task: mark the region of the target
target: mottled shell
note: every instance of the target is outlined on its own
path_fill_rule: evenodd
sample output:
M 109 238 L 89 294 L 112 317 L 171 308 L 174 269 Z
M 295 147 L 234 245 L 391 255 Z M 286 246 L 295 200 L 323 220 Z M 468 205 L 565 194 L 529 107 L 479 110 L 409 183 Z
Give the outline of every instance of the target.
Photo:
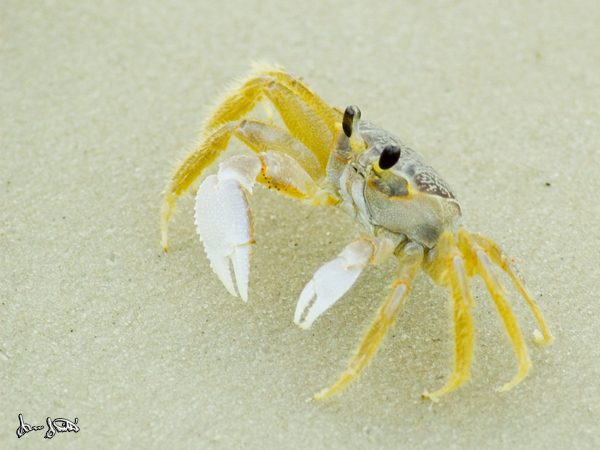
M 382 229 L 401 237 L 406 237 L 429 248 L 433 247 L 445 229 L 455 230 L 458 226 L 461 214 L 460 205 L 452 190 L 439 174 L 416 153 L 401 142 L 399 138 L 379 127 L 370 123 L 361 121 L 359 125 L 360 136 L 364 142 L 363 149 L 356 149 L 356 144 L 351 145 L 351 140 L 342 132 L 337 133 L 327 168 L 327 177 L 340 191 L 343 201 L 342 208 L 351 213 L 377 235 Z M 397 163 L 388 170 L 381 170 L 377 164 L 383 149 L 392 143 L 401 147 L 401 156 Z

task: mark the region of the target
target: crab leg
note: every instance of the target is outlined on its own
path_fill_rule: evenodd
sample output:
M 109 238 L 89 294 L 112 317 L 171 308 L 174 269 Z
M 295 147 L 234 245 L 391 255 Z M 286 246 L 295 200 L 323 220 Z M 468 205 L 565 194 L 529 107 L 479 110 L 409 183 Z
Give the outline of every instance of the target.
M 217 107 L 206 123 L 200 142 L 178 167 L 165 191 L 161 214 L 162 245 L 167 250 L 167 230 L 169 219 L 175 207 L 175 199 L 188 189 L 206 167 L 213 163 L 219 154 L 226 149 L 230 138 L 242 123 L 259 123 L 259 121 L 240 121 L 243 117 L 254 109 L 256 105 L 264 96 L 268 97 L 288 128 L 289 133 L 263 122 L 262 130 L 254 135 L 257 144 L 275 146 L 279 152 L 284 147 L 291 148 L 291 153 L 302 154 L 304 161 L 299 161 L 316 181 L 324 176 L 330 150 L 335 122 L 341 120 L 342 112 L 329 106 L 300 80 L 286 73 L 282 69 L 270 67 L 260 67 L 238 87 L 232 90 Z M 265 151 L 251 144 L 253 137 L 245 138 L 238 136 L 257 151 Z M 316 161 L 317 170 L 310 156 L 304 156 L 310 152 Z M 299 151 L 300 146 L 305 147 Z
M 300 296 L 295 313 L 294 322 L 302 328 L 308 330 L 312 323 L 346 293 L 356 281 L 364 268 L 370 263 L 378 263 L 387 259 L 394 250 L 394 244 L 391 240 L 384 237 L 380 238 L 372 238 L 368 237 L 357 240 L 346 246 L 339 256 L 320 267 L 314 274 L 312 279 L 307 283 Z
M 462 228 L 459 232 L 459 246 L 461 250 L 471 263 L 473 272 L 479 275 L 484 281 L 495 303 L 512 343 L 519 362 L 519 371 L 512 381 L 504 385 L 500 390 L 505 391 L 510 389 L 522 381 L 529 371 L 531 364 L 527 354 L 527 349 L 515 317 L 511 310 L 509 305 L 504 296 L 505 289 L 496 275 L 494 271 L 493 264 L 488 255 L 482 247 L 474 243 L 470 238 L 469 234 Z
M 473 354 L 474 339 L 473 334 L 473 322 L 469 308 L 472 302 L 465 265 L 464 257 L 455 246 L 453 235 L 447 231 L 439 240 L 432 261 L 428 261 L 424 267 L 433 279 L 440 284 L 450 288 L 453 312 L 453 317 L 455 332 L 455 344 L 456 352 L 453 373 L 445 386 L 433 393 L 426 392 L 422 395 L 436 402 L 442 396 L 454 390 L 461 384 L 470 378 L 470 370 Z
M 328 126 L 319 115 L 316 111 L 309 107 L 305 101 L 294 92 L 285 86 L 273 80 L 269 80 L 265 87 L 265 93 L 281 116 L 291 135 L 303 143 L 314 153 L 318 160 L 324 174 L 328 161 L 333 139 L 333 135 Z
M 228 144 L 236 125 L 235 123 L 229 123 L 218 129 L 201 141 L 201 143 L 180 165 L 173 176 L 171 181 L 165 190 L 163 204 L 161 210 L 161 231 L 162 237 L 161 242 L 166 252 L 167 249 L 167 228 L 170 217 L 175 207 L 175 199 L 188 189 L 193 182 L 198 178 L 204 169 L 214 162 L 221 152 L 225 150 Z
M 397 313 L 403 305 L 410 291 L 414 279 L 423 259 L 423 248 L 415 243 L 409 243 L 403 249 L 399 259 L 399 268 L 397 280 L 394 284 L 391 292 L 379 309 L 375 319 L 357 351 L 356 355 L 349 361 L 348 368 L 333 385 L 314 395 L 314 400 L 320 400 L 332 395 L 346 387 L 361 371 L 378 349 L 389 327 L 394 324 Z
M 533 313 L 541 329 L 542 337 L 533 338 L 535 342 L 540 345 L 546 345 L 553 341 L 553 337 L 541 311 L 536 303 L 531 296 L 523 277 L 511 258 L 496 244 L 490 239 L 478 233 L 470 234 L 471 239 L 485 250 L 492 262 L 507 272 L 519 292 L 525 299 Z
M 315 181 L 320 180 L 323 176 L 319 162 L 315 155 L 302 143 L 285 131 L 273 125 L 255 119 L 241 120 L 234 131 L 234 135 L 256 152 L 278 151 L 292 157 L 310 176 Z
M 251 77 L 230 93 L 219 105 L 206 124 L 205 129 L 210 130 L 222 123 L 239 120 L 253 109 L 258 102 L 265 96 L 269 99 L 282 118 L 291 135 L 306 145 L 317 157 L 323 174 L 328 161 L 335 123 L 342 120 L 342 112 L 329 106 L 304 83 L 300 79 L 296 78 L 277 68 L 263 67 L 255 71 Z
M 190 154 L 181 164 L 173 176 L 170 184 L 166 187 L 161 213 L 161 227 L 163 248 L 167 249 L 167 232 L 168 222 L 175 206 L 175 199 L 190 187 L 193 182 L 198 178 L 204 169 L 214 162 L 217 157 L 227 148 L 230 138 L 234 135 L 256 152 L 278 152 L 286 154 L 298 163 L 293 166 L 294 170 L 298 164 L 301 168 L 301 173 L 307 172 L 312 179 L 316 181 L 323 177 L 321 166 L 316 156 L 302 143 L 286 132 L 272 125 L 252 119 L 226 123 L 205 138 L 195 151 Z M 338 201 L 327 195 L 320 195 L 314 203 L 330 204 Z
M 318 116 L 320 121 L 324 123 L 333 134 L 334 128 L 334 123 L 342 119 L 342 112 L 328 105 L 301 80 L 287 73 L 282 68 L 265 66 L 258 66 L 251 73 L 239 86 L 232 89 L 217 106 L 205 125 L 204 130 L 211 130 L 221 124 L 240 119 L 250 112 L 263 97 L 266 88 L 266 93 L 271 100 L 275 99 L 274 105 L 280 113 L 285 94 L 279 95 L 275 92 L 268 93 L 276 89 L 271 83 L 284 87 L 296 97 L 303 102 L 299 109 L 311 108 Z

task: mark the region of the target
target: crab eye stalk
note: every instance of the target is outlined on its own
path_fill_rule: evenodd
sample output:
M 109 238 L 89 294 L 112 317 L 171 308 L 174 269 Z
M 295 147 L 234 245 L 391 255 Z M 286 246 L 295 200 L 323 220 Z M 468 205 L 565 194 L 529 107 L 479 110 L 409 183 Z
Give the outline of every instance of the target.
M 397 163 L 401 155 L 401 148 L 397 145 L 387 145 L 383 150 L 380 156 L 378 164 L 381 169 L 384 170 L 390 169 L 392 167 Z
M 355 120 L 360 120 L 361 116 L 360 109 L 356 106 L 352 105 L 347 107 L 344 113 L 342 125 L 345 134 L 349 139 L 352 135 L 353 127 Z

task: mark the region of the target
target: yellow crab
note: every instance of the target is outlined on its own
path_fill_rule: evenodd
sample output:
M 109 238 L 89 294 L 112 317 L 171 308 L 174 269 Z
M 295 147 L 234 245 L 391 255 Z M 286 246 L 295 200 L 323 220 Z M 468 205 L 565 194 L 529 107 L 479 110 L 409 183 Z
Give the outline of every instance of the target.
M 230 270 L 231 261 L 239 294 L 246 302 L 250 262 L 254 241 L 252 219 L 246 196 L 257 182 L 282 194 L 315 205 L 336 205 L 364 226 L 370 235 L 347 245 L 339 256 L 317 270 L 300 295 L 294 318 L 295 323 L 305 330 L 350 289 L 366 265 L 379 263 L 394 255 L 398 260 L 398 274 L 391 290 L 347 369 L 334 385 L 314 395 L 315 400 L 325 398 L 344 388 L 360 371 L 374 354 L 407 297 L 419 268 L 451 293 L 456 352 L 453 373 L 442 389 L 423 395 L 434 400 L 452 391 L 469 378 L 474 344 L 469 279 L 477 274 L 484 280 L 514 347 L 519 364 L 517 375 L 500 390 L 509 390 L 523 380 L 531 365 L 521 332 L 504 294 L 505 290 L 495 273 L 494 265 L 507 273 L 534 313 L 541 330 L 535 341 L 545 345 L 553 339 L 541 312 L 529 293 L 523 278 L 512 260 L 490 239 L 460 227 L 461 209 L 453 191 L 423 159 L 391 133 L 361 119 L 360 109 L 352 105 L 343 111 L 328 105 L 300 79 L 277 67 L 260 67 L 228 94 L 208 119 L 197 148 L 179 165 L 166 189 L 161 214 L 162 245 L 167 249 L 167 226 L 176 200 L 227 147 L 231 137 L 236 137 L 256 153 L 251 156 L 234 156 L 221 163 L 217 174 L 207 177 L 197 190 L 195 218 L 198 232 L 214 271 L 230 293 L 237 297 Z M 269 100 L 283 121 L 286 129 L 247 116 L 259 102 Z

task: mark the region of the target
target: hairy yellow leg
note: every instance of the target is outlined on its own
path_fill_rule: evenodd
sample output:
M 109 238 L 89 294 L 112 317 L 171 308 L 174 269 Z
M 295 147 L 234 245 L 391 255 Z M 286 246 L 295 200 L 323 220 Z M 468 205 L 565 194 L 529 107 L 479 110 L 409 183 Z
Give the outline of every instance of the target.
M 253 110 L 256 105 L 263 96 L 263 87 L 264 79 L 261 77 L 255 77 L 248 80 L 225 96 L 225 97 L 218 105 L 207 121 L 204 126 L 204 130 L 210 131 L 222 124 L 238 120 Z
M 423 259 L 423 248 L 415 243 L 409 243 L 403 249 L 399 259 L 399 270 L 398 277 L 391 292 L 379 309 L 376 317 L 356 354 L 350 361 L 348 367 L 335 384 L 314 395 L 314 400 L 320 400 L 332 395 L 346 387 L 360 372 L 376 352 L 382 341 L 388 329 L 394 322 L 397 313 L 404 303 L 410 291 L 414 279 Z
M 167 251 L 167 234 L 168 222 L 175 206 L 175 199 L 190 186 L 205 168 L 209 166 L 226 147 L 238 120 L 253 110 L 257 103 L 264 95 L 263 88 L 265 77 L 280 72 L 278 68 L 266 68 L 258 73 L 253 73 L 250 78 L 244 81 L 241 85 L 230 91 L 218 105 L 210 116 L 204 126 L 203 136 L 199 144 L 183 161 L 179 166 L 172 177 L 171 183 L 167 186 L 161 211 L 161 223 L 162 245 Z
M 342 120 L 343 112 L 336 108 L 329 106 L 300 79 L 291 75 L 279 67 L 263 66 L 258 65 L 239 86 L 231 90 L 218 105 L 205 127 L 206 130 L 223 123 L 240 119 L 254 108 L 257 102 L 263 98 L 262 88 L 271 81 L 284 86 L 291 91 L 317 113 L 333 134 L 334 128 L 334 123 Z
M 423 396 L 429 398 L 434 401 L 438 401 L 440 397 L 454 390 L 464 382 L 470 378 L 470 370 L 473 354 L 473 347 L 474 343 L 473 332 L 473 323 L 469 307 L 471 300 L 464 271 L 464 260 L 459 256 L 454 256 L 452 260 L 448 276 L 452 294 L 453 317 L 455 332 L 455 344 L 456 352 L 453 372 L 450 378 L 444 387 L 432 393 L 425 392 Z M 467 285 L 467 290 L 462 289 Z
M 520 293 L 525 299 L 533 313 L 541 329 L 542 337 L 537 337 L 533 340 L 539 345 L 545 345 L 550 343 L 554 339 L 541 311 L 536 303 L 531 296 L 524 279 L 511 258 L 494 242 L 490 239 L 478 233 L 474 233 L 469 235 L 472 240 L 486 250 L 492 262 L 507 272 L 516 287 Z
M 527 374 L 531 366 L 526 347 L 516 319 L 510 308 L 510 307 L 503 294 L 505 290 L 503 286 L 495 275 L 493 264 L 484 249 L 470 240 L 468 233 L 464 230 L 459 230 L 459 236 L 460 248 L 466 256 L 472 256 L 468 259 L 473 266 L 473 271 L 479 275 L 484 281 L 495 303 L 505 327 L 512 342 L 519 364 L 519 368 L 518 372 L 511 382 L 504 385 L 500 390 L 505 391 L 510 389 L 520 383 Z
M 426 392 L 422 395 L 436 402 L 442 396 L 454 390 L 461 384 L 470 378 L 470 370 L 473 354 L 474 339 L 473 334 L 473 323 L 469 307 L 472 303 L 464 259 L 454 244 L 454 238 L 450 232 L 445 232 L 436 245 L 434 260 L 427 263 L 425 267 L 428 274 L 437 282 L 449 288 L 451 292 L 451 296 L 455 334 L 455 361 L 452 375 L 444 387 L 432 393 Z
M 283 80 L 290 79 L 291 82 L 293 79 L 281 69 L 276 67 L 260 66 L 250 73 L 250 75 L 237 86 L 229 91 L 218 104 L 212 113 L 204 126 L 204 130 L 211 131 L 215 128 L 225 123 L 239 120 L 249 113 L 264 96 L 263 90 L 265 81 L 268 77 L 272 77 Z
M 326 124 L 315 110 L 314 110 L 291 90 L 279 83 L 272 81 L 265 88 L 265 93 L 281 116 L 291 135 L 300 141 L 313 152 L 319 161 L 323 171 L 325 171 L 329 157 L 333 140 L 333 135 Z
M 265 93 L 281 116 L 292 134 L 314 152 L 321 164 L 323 173 L 327 163 L 336 121 L 342 121 L 342 112 L 329 106 L 304 83 L 278 68 L 265 66 L 259 67 L 253 71 L 249 78 L 238 87 L 232 90 L 217 107 L 205 125 L 204 129 L 209 131 L 222 124 L 240 119 L 250 112 L 263 97 Z
M 315 181 L 324 176 L 332 140 L 332 131 L 335 126 L 334 120 L 341 120 L 342 114 L 339 110 L 330 107 L 315 94 L 300 80 L 293 77 L 276 67 L 259 67 L 243 82 L 223 98 L 206 123 L 200 143 L 184 160 L 178 167 L 165 191 L 161 214 L 161 225 L 162 245 L 167 251 L 167 232 L 169 219 L 175 207 L 175 199 L 190 186 L 205 168 L 209 166 L 226 147 L 234 129 L 240 125 L 239 120 L 249 113 L 266 94 L 282 117 L 289 128 L 292 135 L 271 126 L 269 132 L 265 131 L 268 124 L 263 124 L 262 136 L 246 136 L 240 131 L 237 136 L 257 151 L 264 151 L 251 144 L 253 140 L 264 147 L 278 147 L 275 149 L 294 157 L 300 156 L 299 163 Z M 322 199 L 316 199 L 315 203 L 336 203 L 325 194 Z M 304 147 L 310 152 L 314 158 L 305 154 Z M 275 139 L 270 144 L 269 139 Z M 313 163 L 315 158 L 318 164 Z
M 321 118 L 325 123 L 331 132 L 334 133 L 335 129 L 334 122 L 341 122 L 343 117 L 343 112 L 335 108 L 330 106 L 326 103 L 317 95 L 304 83 L 300 80 L 292 77 L 288 74 L 284 72 L 273 73 L 273 78 L 275 78 L 290 89 L 313 109 Z
M 300 167 L 299 174 L 307 173 L 312 180 L 317 181 L 323 178 L 323 173 L 319 162 L 315 155 L 303 144 L 285 131 L 274 126 L 255 119 L 249 119 L 236 122 L 231 122 L 219 128 L 205 138 L 202 142 L 179 166 L 166 190 L 161 211 L 162 246 L 167 250 L 167 231 L 169 219 L 175 206 L 175 199 L 183 192 L 188 189 L 193 182 L 226 148 L 233 134 L 257 153 L 264 152 L 280 152 L 290 157 L 298 164 L 291 167 L 287 163 L 289 176 L 293 178 L 292 172 Z M 292 191 L 287 193 L 293 196 L 304 199 L 310 198 L 313 204 L 335 204 L 340 200 L 320 190 L 312 195 L 293 195 Z M 285 182 L 282 186 L 276 184 L 269 186 L 277 189 L 285 187 Z M 267 185 L 264 179 L 256 180 Z
M 167 234 L 168 222 L 175 206 L 175 199 L 191 186 L 193 182 L 201 173 L 206 167 L 213 163 L 220 153 L 225 150 L 236 126 L 236 122 L 232 122 L 225 125 L 215 131 L 203 140 L 199 146 L 182 162 L 172 177 L 171 181 L 165 190 L 163 204 L 161 210 L 161 224 L 162 244 L 165 250 L 167 250 Z

